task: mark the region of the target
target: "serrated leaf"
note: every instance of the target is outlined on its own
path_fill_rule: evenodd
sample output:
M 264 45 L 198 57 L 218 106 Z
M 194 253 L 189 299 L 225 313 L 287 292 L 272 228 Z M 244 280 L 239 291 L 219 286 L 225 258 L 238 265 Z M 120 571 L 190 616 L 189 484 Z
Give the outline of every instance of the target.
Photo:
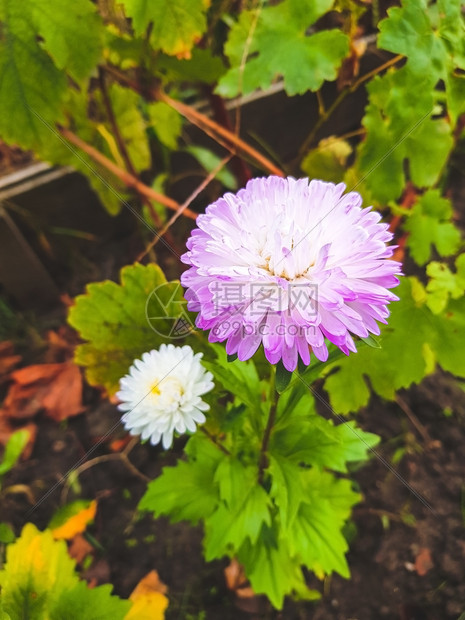
M 0 17 L 2 32 L 0 42 L 0 134 L 4 140 L 28 148 L 39 149 L 51 139 L 51 133 L 42 120 L 53 124 L 63 119 L 62 106 L 67 87 L 66 72 L 79 82 L 88 76 L 97 63 L 101 48 L 100 37 L 102 25 L 93 5 L 89 0 L 77 0 L 67 7 L 59 0 L 25 0 L 19 3 L 14 0 L 0 0 Z
M 13 618 L 28 618 L 28 620 L 42 620 L 46 618 L 53 620 L 80 620 L 84 617 L 88 620 L 123 620 L 125 614 L 132 604 L 111 595 L 111 586 L 101 586 L 90 590 L 84 582 L 80 582 L 74 570 L 75 564 L 68 554 L 66 544 L 62 541 L 54 541 L 51 531 L 39 532 L 33 524 L 29 523 L 24 526 L 20 537 L 7 548 L 6 565 L 0 573 L 0 583 L 4 610 Z
M 358 410 L 368 402 L 370 394 L 366 381 L 368 379 L 374 391 L 387 399 L 394 399 L 396 390 L 419 382 L 427 374 L 433 371 L 436 363 L 458 376 L 465 376 L 465 359 L 461 345 L 461 332 L 465 326 L 465 298 L 450 301 L 446 311 L 439 315 L 434 315 L 427 306 L 413 298 L 410 279 L 405 277 L 397 290 L 400 300 L 392 305 L 392 310 L 387 326 L 382 329 L 381 342 L 382 348 L 377 350 L 366 347 L 348 359 L 342 359 L 334 364 L 338 371 L 325 378 L 325 388 L 329 394 L 332 407 L 340 414 Z
M 308 473 L 307 484 L 308 502 L 302 504 L 294 521 L 293 527 L 289 533 L 289 547 L 294 554 L 298 554 L 304 564 L 318 575 L 331 574 L 334 570 L 344 577 L 349 578 L 349 571 L 345 557 L 348 546 L 341 530 L 350 513 L 352 506 L 360 501 L 360 496 L 351 490 L 351 481 L 336 478 L 330 474 L 311 469 Z
M 88 77 L 99 61 L 102 47 L 103 23 L 96 11 L 95 5 L 89 0 L 75 0 L 71 3 L 65 5 L 59 0 L 24 0 L 21 4 L 24 12 L 28 13 L 37 30 L 37 34 L 42 38 L 42 46 L 53 58 L 57 67 L 64 70 L 79 82 Z
M 147 490 L 140 502 L 138 508 L 139 510 L 153 512 L 156 516 L 167 515 L 174 521 L 186 520 L 196 523 L 201 519 L 208 517 L 215 509 L 219 501 L 219 493 L 218 486 L 214 480 L 216 470 L 223 456 L 220 450 L 206 439 L 194 436 L 189 441 L 186 447 L 186 452 L 189 457 L 187 462 L 179 460 L 175 467 L 165 467 L 159 477 L 149 483 Z
M 429 74 L 419 76 L 411 73 L 406 66 L 401 69 L 389 71 L 381 77 L 377 76 L 368 84 L 369 100 L 363 121 L 367 134 L 358 151 L 359 156 L 357 166 L 366 186 L 374 198 L 381 203 L 397 199 L 405 186 L 406 179 L 404 161 L 408 159 L 410 179 L 419 187 L 429 187 L 437 181 L 453 145 L 450 124 L 444 119 L 433 119 L 434 93 L 434 85 L 431 81 Z M 413 91 L 416 96 L 412 102 Z
M 433 244 L 441 256 L 449 256 L 456 252 L 460 243 L 460 231 L 451 223 L 452 211 L 452 205 L 448 199 L 441 197 L 439 190 L 430 190 L 421 196 L 411 210 L 404 227 L 409 234 L 407 245 L 413 258 L 417 264 L 423 265 L 430 259 Z
M 163 77 L 169 81 L 188 81 L 201 82 L 204 84 L 212 84 L 216 83 L 221 75 L 225 72 L 226 68 L 221 57 L 213 56 L 211 49 L 202 49 L 198 47 L 193 47 L 191 59 L 179 59 L 169 56 L 161 55 L 157 62 L 157 69 L 163 72 Z
M 435 262 L 429 263 L 427 267 L 427 274 L 430 279 L 427 285 L 426 290 L 427 295 L 426 304 L 434 314 L 439 314 L 444 311 L 447 306 L 450 299 L 458 299 L 465 294 L 465 254 L 461 254 L 456 261 L 456 273 L 453 273 L 446 264 Z
M 252 360 L 244 362 L 238 360 L 234 361 L 228 361 L 225 349 L 219 345 L 214 344 L 210 345 L 218 356 L 214 363 L 206 360 L 202 362 L 205 367 L 212 372 L 215 378 L 230 392 L 238 399 L 261 416 L 262 410 L 262 390 L 256 368 Z
M 260 536 L 255 545 L 251 545 L 250 541 L 245 541 L 238 555 L 239 560 L 244 566 L 254 592 L 258 594 L 266 594 L 275 608 L 282 609 L 284 597 L 292 592 L 305 590 L 305 584 L 300 566 L 290 554 L 286 544 L 280 544 L 277 532 L 266 525 L 262 528 Z
M 62 592 L 50 616 L 50 620 L 62 620 L 64 617 L 67 620 L 82 620 L 84 617 L 87 620 L 125 620 L 127 612 L 130 610 L 132 605 L 130 601 L 124 600 L 112 595 L 112 586 L 108 584 L 93 588 L 88 588 L 86 582 L 80 581 L 72 589 Z
M 303 478 L 302 468 L 297 464 L 288 459 L 282 457 L 278 458 L 271 454 L 269 457 L 270 462 L 267 471 L 270 474 L 272 482 L 270 494 L 280 511 L 280 515 L 282 526 L 286 529 L 291 527 L 302 501 L 306 501 L 305 488 L 305 484 Z
M 193 46 L 200 38 L 206 28 L 206 18 L 205 14 L 208 3 L 203 0 L 158 0 L 152 3 L 145 0 L 123 0 L 122 4 L 124 5 L 127 15 L 131 17 L 134 30 L 137 35 L 143 35 L 151 24 L 150 41 L 155 49 L 164 51 L 165 53 L 183 58 L 189 58 Z
M 111 281 L 89 284 L 85 295 L 78 296 L 69 314 L 68 321 L 80 334 L 81 338 L 89 342 L 77 347 L 75 355 L 76 363 L 85 366 L 87 379 L 93 385 L 103 385 L 111 393 L 117 392 L 120 378 L 128 371 L 131 364 L 145 352 L 155 348 L 174 335 L 178 319 L 186 316 L 186 305 L 183 295 L 182 288 L 178 282 L 167 282 L 160 268 L 152 264 L 145 266 L 137 264 L 122 269 L 120 286 Z
M 465 46 L 463 39 L 465 31 L 460 1 L 447 0 L 440 3 L 440 7 L 431 5 L 425 0 L 404 0 L 402 7 L 393 7 L 388 10 L 388 17 L 380 22 L 379 27 L 380 33 L 378 41 L 379 46 L 390 51 L 407 56 L 409 68 L 414 72 L 422 75 L 429 73 L 436 81 L 440 78 L 445 78 L 454 60 L 463 68 Z
M 347 463 L 366 460 L 370 449 L 379 442 L 379 438 L 371 433 L 367 433 L 356 427 L 355 422 L 348 422 L 336 425 L 318 416 L 310 416 L 307 420 L 290 416 L 288 425 L 273 434 L 271 444 L 271 451 L 275 456 L 279 455 L 296 464 L 302 463 L 341 472 L 347 472 Z
M 221 501 L 214 513 L 205 519 L 205 556 L 208 561 L 239 549 L 247 538 L 254 545 L 263 525 L 272 523 L 270 511 L 271 504 L 269 496 L 258 482 L 258 474 L 257 467 L 253 465 L 245 466 L 237 460 L 232 458 L 227 458 L 222 461 L 216 473 L 215 478 L 220 487 Z
M 325 80 L 334 80 L 337 76 L 337 71 L 349 48 L 349 38 L 339 30 L 327 30 L 307 35 L 308 28 L 333 6 L 333 0 L 285 0 L 276 6 L 267 7 L 241 13 L 238 21 L 232 26 L 225 49 L 231 68 L 219 81 L 217 91 L 220 95 L 232 97 L 238 94 L 246 94 L 258 88 L 267 89 L 277 76 L 283 76 L 285 90 L 290 96 L 311 90 L 317 90 Z M 246 51 L 247 58 L 243 59 Z
M 67 86 L 65 74 L 57 68 L 46 52 L 41 49 L 37 41 L 37 30 L 24 9 L 23 4 L 13 0 L 1 0 L 0 5 L 1 36 L 0 42 L 0 134 L 3 140 L 16 144 L 24 148 L 38 148 L 50 138 L 50 132 L 41 121 L 40 116 L 50 123 L 62 119 L 61 105 Z M 47 86 L 38 89 L 38 84 Z

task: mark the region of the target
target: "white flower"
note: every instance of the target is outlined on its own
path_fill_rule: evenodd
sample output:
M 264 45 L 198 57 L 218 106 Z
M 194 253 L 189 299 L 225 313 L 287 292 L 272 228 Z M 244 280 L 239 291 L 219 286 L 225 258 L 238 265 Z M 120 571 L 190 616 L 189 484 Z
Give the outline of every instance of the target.
M 129 371 L 120 381 L 120 390 L 116 395 L 121 402 L 118 407 L 122 411 L 126 411 L 122 418 L 125 428 L 133 435 L 140 435 L 143 440 L 150 438 L 150 442 L 153 446 L 161 441 L 165 450 L 171 446 L 174 430 L 183 433 L 187 430 L 192 432 L 196 431 L 196 423 L 203 423 L 206 419 L 203 412 L 210 408 L 200 397 L 214 387 L 212 374 L 204 369 L 200 362 L 203 353 L 195 353 L 190 346 L 176 347 L 171 344 L 161 344 L 160 349 L 144 353 L 141 360 L 135 360 Z

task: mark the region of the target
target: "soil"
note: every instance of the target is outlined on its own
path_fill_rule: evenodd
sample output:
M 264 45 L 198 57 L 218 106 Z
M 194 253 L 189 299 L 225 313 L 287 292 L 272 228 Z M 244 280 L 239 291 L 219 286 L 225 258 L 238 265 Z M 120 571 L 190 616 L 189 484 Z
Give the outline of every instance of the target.
M 97 458 L 91 468 L 83 469 L 78 478 L 80 488 L 64 486 L 62 478 L 89 449 L 115 425 L 119 417 L 114 405 L 102 400 L 98 391 L 88 388 L 86 396 L 88 411 L 60 426 L 45 419 L 39 420 L 38 436 L 30 459 L 19 464 L 5 479 L 4 485 L 27 484 L 38 503 L 33 511 L 26 495 L 5 495 L 0 508 L 0 520 L 13 524 L 17 533 L 28 519 L 44 528 L 60 504 L 75 497 L 98 498 L 98 515 L 90 531 L 101 547 L 83 577 L 98 583 L 112 582 L 116 594 L 127 597 L 140 579 L 155 567 L 169 588 L 170 606 L 166 618 L 248 619 L 269 618 L 327 620 L 457 620 L 465 608 L 465 482 L 463 455 L 465 440 L 465 401 L 463 390 L 452 376 L 439 372 L 401 395 L 401 406 L 376 399 L 358 416 L 362 428 L 381 434 L 382 442 L 371 462 L 352 474 L 364 497 L 363 502 L 356 507 L 350 527 L 351 549 L 348 555 L 352 576 L 348 581 L 335 576 L 322 584 L 310 577 L 309 585 L 323 592 L 322 601 L 315 603 L 288 603 L 281 614 L 272 611 L 262 599 L 250 601 L 251 614 L 240 609 L 245 605 L 226 589 L 223 571 L 228 562 L 205 563 L 202 558 L 200 529 L 135 514 L 135 508 L 146 485 L 119 461 L 99 462 L 98 457 L 109 453 L 108 442 L 124 435 L 119 427 L 87 460 Z M 182 438 L 173 453 L 167 454 L 158 448 L 136 445 L 130 454 L 131 462 L 148 477 L 155 477 L 164 465 L 173 463 L 184 447 Z M 413 421 L 404 413 L 407 407 Z

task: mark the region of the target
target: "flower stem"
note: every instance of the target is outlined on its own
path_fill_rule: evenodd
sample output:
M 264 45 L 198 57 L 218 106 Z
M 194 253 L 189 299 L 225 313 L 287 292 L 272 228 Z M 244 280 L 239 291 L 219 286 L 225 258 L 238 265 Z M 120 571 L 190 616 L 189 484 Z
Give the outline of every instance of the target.
M 277 407 L 279 395 L 275 388 L 275 383 L 276 367 L 273 367 L 270 384 L 270 391 L 271 403 L 268 418 L 263 437 L 261 446 L 259 459 L 258 480 L 259 484 L 262 484 L 265 470 L 269 463 L 268 457 L 267 455 L 271 433 L 276 417 Z

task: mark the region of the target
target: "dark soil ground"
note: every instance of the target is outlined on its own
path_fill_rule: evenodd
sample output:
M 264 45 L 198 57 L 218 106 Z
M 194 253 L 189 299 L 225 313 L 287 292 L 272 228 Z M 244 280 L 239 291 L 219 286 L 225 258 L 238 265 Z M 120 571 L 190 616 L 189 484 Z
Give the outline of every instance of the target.
M 61 503 L 79 496 L 99 499 L 97 519 L 89 531 L 101 546 L 91 566 L 82 574 L 86 579 L 112 583 L 117 594 L 127 597 L 142 577 L 155 567 L 169 588 L 170 606 L 166 618 L 197 619 L 276 618 L 326 620 L 457 620 L 465 609 L 465 475 L 463 449 L 465 442 L 465 400 L 463 391 L 451 376 L 438 373 L 402 395 L 401 405 L 374 400 L 358 418 L 363 428 L 380 434 L 383 441 L 369 464 L 353 474 L 365 500 L 355 508 L 352 526 L 347 529 L 352 543 L 348 558 L 352 573 L 349 582 L 336 576 L 322 584 L 310 577 L 309 584 L 323 592 L 322 601 L 315 603 L 289 603 L 280 615 L 271 611 L 264 601 L 252 601 L 250 614 L 237 606 L 235 596 L 226 589 L 223 573 L 226 561 L 207 564 L 202 560 L 201 531 L 183 524 L 171 525 L 166 521 L 135 514 L 135 508 L 146 484 L 118 461 L 100 462 L 99 457 L 110 452 L 106 441 L 88 460 L 98 458 L 89 469 L 87 464 L 77 470 L 79 486 L 60 483 L 45 500 L 40 500 L 119 419 L 115 406 L 102 401 L 97 391 L 88 389 L 88 411 L 60 426 L 44 419 L 39 421 L 39 431 L 32 457 L 12 470 L 4 485 L 25 484 L 39 502 L 32 511 L 26 495 L 7 495 L 0 506 L 0 521 L 10 522 L 18 532 L 28 519 L 45 528 L 54 511 Z M 177 454 L 166 454 L 160 449 L 137 445 L 130 454 L 131 461 L 147 476 L 155 477 L 163 465 L 173 463 Z M 119 428 L 108 440 L 124 436 Z M 182 452 L 182 438 L 177 445 L 176 453 Z M 413 424 L 403 409 L 414 415 Z

